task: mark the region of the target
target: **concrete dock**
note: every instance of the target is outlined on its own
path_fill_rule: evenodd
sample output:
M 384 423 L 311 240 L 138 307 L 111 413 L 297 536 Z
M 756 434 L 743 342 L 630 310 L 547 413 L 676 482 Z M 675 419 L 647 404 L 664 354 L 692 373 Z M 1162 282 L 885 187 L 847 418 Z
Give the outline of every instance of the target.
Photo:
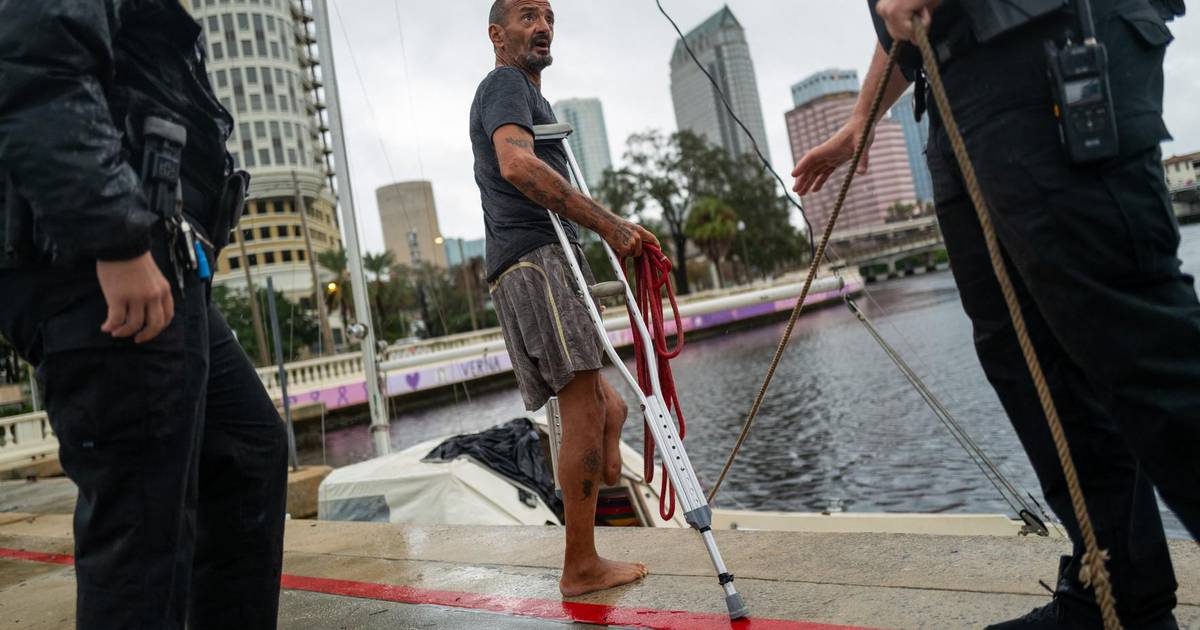
M 791 533 L 738 531 L 717 531 L 718 541 L 754 618 L 731 624 L 725 616 L 723 598 L 697 535 L 689 530 L 606 528 L 597 533 L 601 553 L 612 558 L 644 561 L 652 574 L 638 584 L 564 602 L 556 589 L 563 542 L 560 527 L 424 527 L 297 520 L 288 522 L 279 627 L 321 630 L 345 628 L 549 628 L 574 623 L 599 627 L 796 629 L 867 628 L 972 628 L 1020 614 L 1049 601 L 1037 580 L 1052 581 L 1057 556 L 1067 548 L 1062 541 L 1033 538 Z M 74 602 L 71 517 L 63 514 L 32 515 L 0 512 L 0 627 L 28 630 L 71 627 Z M 1193 542 L 1175 542 L 1172 549 L 1180 585 L 1177 616 L 1183 628 L 1200 628 L 1200 548 Z

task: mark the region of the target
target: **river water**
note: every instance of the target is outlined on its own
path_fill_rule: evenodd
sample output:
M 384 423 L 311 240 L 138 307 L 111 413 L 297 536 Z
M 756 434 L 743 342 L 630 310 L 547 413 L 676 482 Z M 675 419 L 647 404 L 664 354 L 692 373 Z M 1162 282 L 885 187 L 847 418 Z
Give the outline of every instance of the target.
M 800 319 L 752 433 L 721 492 L 717 505 L 751 509 L 810 511 L 837 508 L 852 512 L 1011 513 L 1010 509 L 864 329 L 844 307 L 836 306 L 806 314 Z M 963 313 L 951 273 L 941 272 L 873 284 L 859 302 L 879 329 L 1019 489 L 1031 491 L 1041 501 L 1036 478 L 974 354 L 969 321 Z M 702 484 L 715 480 L 753 399 L 784 327 L 783 322 L 691 342 L 672 364 L 687 423 L 686 444 Z M 458 390 L 458 403 L 402 414 L 392 420 L 391 436 L 396 449 L 453 433 L 477 431 L 525 414 L 515 386 L 503 391 L 475 395 Z M 329 432 L 322 448 L 302 452 L 303 461 L 341 466 L 369 458 L 371 446 L 365 425 Z M 1181 254 L 1186 271 L 1200 276 L 1200 225 L 1184 227 Z M 624 433 L 628 444 L 641 445 L 641 422 L 629 422 Z M 1186 538 L 1186 531 L 1168 511 L 1163 516 L 1170 536 Z M 617 374 L 608 367 L 609 382 L 620 383 Z

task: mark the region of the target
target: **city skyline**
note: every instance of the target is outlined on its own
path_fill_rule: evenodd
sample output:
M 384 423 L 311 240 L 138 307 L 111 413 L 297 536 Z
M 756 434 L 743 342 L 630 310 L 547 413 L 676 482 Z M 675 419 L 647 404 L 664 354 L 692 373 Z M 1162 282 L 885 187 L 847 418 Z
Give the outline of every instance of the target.
M 449 268 L 448 255 L 444 246 L 445 238 L 441 231 L 432 184 L 426 180 L 393 183 L 379 188 L 375 191 L 386 251 L 393 254 L 395 264 L 415 267 L 426 263 L 442 269 Z
M 755 142 L 764 156 L 771 158 L 756 77 L 745 29 L 728 6 L 724 6 L 677 41 L 670 59 L 670 87 L 677 129 L 691 131 L 734 155 L 752 153 Z M 728 104 L 750 133 L 751 141 L 724 104 Z M 713 85 L 712 80 L 721 86 L 720 94 Z
M 470 239 L 484 235 L 478 190 L 473 182 L 471 148 L 465 125 L 475 88 L 496 62 L 485 32 L 486 8 L 457 2 L 434 6 L 405 4 L 398 19 L 393 8 L 364 0 L 342 0 L 331 6 L 333 45 L 337 55 L 347 139 L 365 250 L 380 251 L 384 248 L 374 200 L 375 187 L 406 179 L 432 180 L 443 224 L 449 233 Z M 668 63 L 678 35 L 652 6 L 629 12 L 609 3 L 558 3 L 553 65 L 543 72 L 542 91 L 549 101 L 580 95 L 597 96 L 603 103 L 615 167 L 624 165 L 625 138 L 650 129 L 675 130 L 674 113 L 670 97 Z M 790 183 L 791 155 L 777 146 L 789 142 L 783 114 L 794 106 L 789 88 L 799 77 L 833 66 L 865 71 L 876 40 L 864 4 L 836 3 L 822 5 L 818 14 L 810 3 L 735 3 L 728 3 L 748 33 L 759 86 L 768 139 L 774 147 L 772 166 Z M 1191 116 L 1192 104 L 1200 99 L 1200 83 L 1191 78 L 1200 73 L 1200 20 L 1181 19 L 1170 25 L 1176 36 L 1166 58 L 1166 122 L 1176 141 L 1164 144 L 1164 155 L 1189 153 L 1200 148 L 1200 117 Z M 722 6 L 723 2 L 664 0 L 664 6 L 684 29 L 698 24 Z

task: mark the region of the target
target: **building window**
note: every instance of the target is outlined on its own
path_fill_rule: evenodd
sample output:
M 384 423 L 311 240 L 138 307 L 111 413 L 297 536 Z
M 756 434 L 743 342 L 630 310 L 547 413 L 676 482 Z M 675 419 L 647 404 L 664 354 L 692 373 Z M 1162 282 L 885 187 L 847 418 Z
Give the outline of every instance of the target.
M 254 241 L 254 234 L 252 229 L 243 229 L 242 232 L 242 238 L 244 242 L 249 242 Z
M 219 19 L 217 15 L 212 15 L 207 18 L 208 31 L 215 33 L 220 31 Z
M 287 151 L 288 153 L 288 163 L 291 165 L 297 165 L 298 158 L 297 153 L 294 149 L 289 148 Z
M 267 201 L 265 202 L 260 202 L 257 206 L 258 210 L 257 214 L 266 214 L 270 212 L 274 205 L 274 202 Z
M 256 121 L 254 124 L 255 133 L 256 137 L 261 138 L 266 138 L 266 124 L 261 121 Z
M 238 128 L 239 135 L 241 139 L 250 139 L 250 125 L 247 123 L 239 123 Z
M 229 258 L 229 265 L 231 270 L 235 270 L 240 268 L 241 264 L 240 259 L 234 255 Z
M 266 37 L 261 14 L 254 14 L 253 21 L 257 54 L 261 57 L 266 57 L 267 53 Z
M 271 41 L 270 44 L 270 48 L 271 56 L 276 59 L 280 58 L 280 51 L 279 46 L 277 42 Z
M 249 30 L 249 16 L 245 13 L 237 13 L 237 22 L 239 30 Z
M 267 166 L 271 165 L 270 156 L 270 152 L 266 149 L 259 149 L 258 154 L 259 161 L 262 165 Z
M 228 97 L 221 97 L 220 101 L 222 105 L 227 112 L 233 111 L 233 105 Z
M 227 51 L 231 58 L 236 58 L 238 54 L 236 36 L 233 19 L 233 15 L 227 13 L 222 15 L 222 28 L 224 35 L 224 44 Z
M 275 263 L 275 252 L 266 252 L 264 255 L 264 259 L 266 264 L 271 264 Z
M 219 42 L 214 42 L 212 45 L 212 55 L 214 60 L 222 60 L 224 56 L 222 44 Z
M 259 237 L 262 239 L 267 239 L 271 238 L 271 234 L 270 227 L 259 227 Z
M 226 70 L 217 70 L 215 74 L 217 84 L 218 88 L 226 88 L 228 85 L 228 74 Z
M 275 111 L 276 107 L 276 103 L 274 86 L 269 73 L 269 69 L 265 68 L 263 70 L 263 94 L 267 107 L 271 111 Z
M 258 258 L 257 254 L 250 254 L 247 256 L 248 264 L 250 267 L 257 266 L 258 262 Z
M 242 72 L 240 68 L 233 68 L 231 71 L 231 78 L 233 87 L 233 91 L 238 113 L 242 112 L 246 109 L 245 90 L 242 79 Z
M 242 55 L 246 57 L 251 57 L 253 54 L 253 48 L 251 40 L 241 40 L 241 47 Z
M 291 206 L 290 202 L 285 201 L 281 201 L 276 204 L 275 208 L 275 212 L 281 214 L 287 213 L 291 213 Z
M 280 94 L 278 98 L 279 102 L 279 109 L 285 112 L 289 112 L 290 110 L 287 99 L 284 95 Z
M 297 259 L 302 262 L 306 262 L 306 252 L 303 250 L 299 250 L 295 253 L 297 254 Z
M 293 226 L 293 236 L 298 237 L 302 236 L 302 231 L 301 226 Z
M 288 226 L 281 225 L 276 227 L 276 232 L 278 237 L 282 238 L 286 238 L 288 235 Z
M 251 111 L 258 112 L 262 111 L 262 97 L 258 94 L 251 94 L 250 99 Z
M 293 258 L 293 252 L 289 250 L 285 250 L 281 252 L 281 258 L 282 262 L 292 262 Z
M 258 72 L 257 68 L 253 67 L 249 67 L 245 69 L 246 82 L 249 84 L 256 84 L 258 81 Z
M 276 28 L 275 18 L 273 16 L 267 15 L 265 19 L 266 19 L 267 30 L 270 32 L 275 32 Z
M 284 136 L 289 139 L 293 137 L 293 124 L 289 122 L 284 122 L 283 127 Z
M 255 167 L 255 155 L 252 140 L 247 137 L 243 137 L 242 144 L 242 150 L 245 156 L 247 167 Z

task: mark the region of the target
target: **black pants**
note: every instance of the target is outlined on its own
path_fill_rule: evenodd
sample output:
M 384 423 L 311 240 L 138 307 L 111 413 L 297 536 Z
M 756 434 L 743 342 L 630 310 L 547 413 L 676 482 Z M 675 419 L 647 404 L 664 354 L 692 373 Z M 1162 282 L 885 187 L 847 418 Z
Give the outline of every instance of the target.
M 1060 412 L 1101 548 L 1108 550 L 1119 614 L 1128 626 L 1160 616 L 1174 606 L 1176 584 L 1155 498 L 1155 488 L 1194 536 L 1200 537 L 1200 310 L 1191 277 L 1181 272 L 1177 252 L 1179 233 L 1168 197 L 1157 142 L 1100 165 L 1071 166 L 1060 146 L 1056 124 L 1045 103 L 1046 87 L 1039 41 L 1009 44 L 1009 50 L 984 51 L 946 69 L 946 80 L 951 102 L 977 172 L 1034 342 Z M 927 155 L 933 177 L 938 215 L 964 308 L 973 322 L 975 344 L 985 373 L 998 394 L 1040 480 L 1045 497 L 1071 534 L 1076 556 L 1065 576 L 1079 594 L 1078 575 L 1081 539 L 1057 455 L 986 250 L 980 227 L 942 124 L 935 115 Z M 1119 71 L 1161 75 L 1162 50 L 1132 42 L 1115 64 Z
M 286 485 L 286 434 L 278 414 L 252 366 L 218 311 L 209 303 L 206 286 L 191 278 L 185 291 L 175 290 L 176 315 L 168 328 L 151 342 L 137 346 L 128 340 L 113 340 L 99 331 L 107 309 L 93 272 L 7 272 L 0 276 L 9 305 L 0 307 L 4 334 L 36 363 L 50 420 L 60 442 L 61 464 L 80 490 L 74 521 L 77 586 L 77 624 L 80 629 L 151 628 L 214 628 L 275 628 L 280 584 Z

